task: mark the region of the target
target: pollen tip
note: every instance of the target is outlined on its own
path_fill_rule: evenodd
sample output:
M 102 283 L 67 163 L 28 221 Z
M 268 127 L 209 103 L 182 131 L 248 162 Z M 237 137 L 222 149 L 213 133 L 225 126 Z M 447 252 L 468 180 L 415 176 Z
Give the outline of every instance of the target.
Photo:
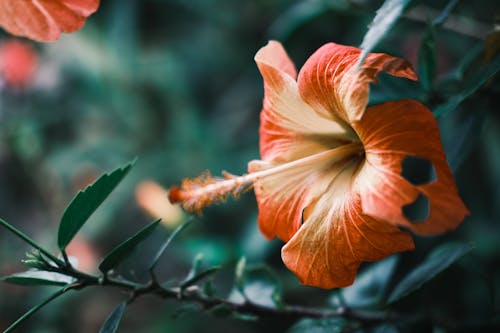
M 182 201 L 182 191 L 180 187 L 176 186 L 172 186 L 169 191 L 168 198 L 170 202 L 170 203 L 174 204 L 179 203 Z

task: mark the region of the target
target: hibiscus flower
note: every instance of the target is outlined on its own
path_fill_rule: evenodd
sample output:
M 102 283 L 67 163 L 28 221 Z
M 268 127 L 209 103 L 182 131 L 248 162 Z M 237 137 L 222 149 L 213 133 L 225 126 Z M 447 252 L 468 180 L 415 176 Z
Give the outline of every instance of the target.
M 74 32 L 82 27 L 87 17 L 96 11 L 99 5 L 99 0 L 0 0 L 0 25 L 5 29 L 14 35 L 27 37 L 39 41 L 50 41 L 57 40 L 60 36 L 61 32 Z
M 380 260 L 394 253 L 415 249 L 410 231 L 422 235 L 433 235 L 455 229 L 469 212 L 461 200 L 441 144 L 438 125 L 433 115 L 424 105 L 414 100 L 400 100 L 367 107 L 369 86 L 380 72 L 412 80 L 418 79 L 410 64 L 404 60 L 385 54 L 373 53 L 358 67 L 361 49 L 331 43 L 324 45 L 309 58 L 298 75 L 293 63 L 280 43 L 272 41 L 256 53 L 255 59 L 264 80 L 265 93 L 261 115 L 260 140 L 261 160 L 249 162 L 249 174 L 238 177 L 226 174 L 225 178 L 215 178 L 207 174 L 193 180 L 184 180 L 181 186 L 171 188 L 170 201 L 181 203 L 187 211 L 196 211 L 228 194 L 236 195 L 253 184 L 259 208 L 258 222 L 261 231 L 269 239 L 277 237 L 286 242 L 282 250 L 282 258 L 286 266 L 295 273 L 303 284 L 324 288 L 344 287 L 353 283 L 361 262 Z M 402 176 L 402 163 L 407 157 L 427 160 L 432 166 L 435 176 L 432 181 L 414 184 Z M 422 221 L 411 221 L 405 216 L 403 208 L 416 202 L 423 195 L 429 202 L 429 215 Z

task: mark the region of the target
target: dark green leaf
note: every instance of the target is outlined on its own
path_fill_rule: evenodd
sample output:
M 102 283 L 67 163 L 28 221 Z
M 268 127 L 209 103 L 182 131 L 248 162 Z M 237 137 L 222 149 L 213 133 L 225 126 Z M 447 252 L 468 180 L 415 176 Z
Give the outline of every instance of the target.
M 293 32 L 303 25 L 324 13 L 332 10 L 339 11 L 346 11 L 353 5 L 350 1 L 344 0 L 337 0 L 333 1 L 327 0 L 308 0 L 304 1 L 301 1 L 291 6 L 283 12 L 271 26 L 269 29 L 269 36 L 277 36 L 276 38 L 282 41 L 286 40 Z
M 192 285 L 196 284 L 202 280 L 207 278 L 213 275 L 220 270 L 220 266 L 214 266 L 198 273 L 195 275 L 185 280 L 181 285 L 181 289 L 184 289 Z
M 227 305 L 225 304 L 219 304 L 210 309 L 210 312 L 214 317 L 219 318 L 223 318 L 231 316 L 233 313 L 232 309 Z
M 191 269 L 187 276 L 181 284 L 181 289 L 184 289 L 192 285 L 196 284 L 202 280 L 207 278 L 211 276 L 221 269 L 218 265 L 202 271 L 203 254 L 199 253 L 195 258 Z
M 123 242 L 113 249 L 100 263 L 99 268 L 103 273 L 107 272 L 118 265 L 130 255 L 142 241 L 146 239 L 155 229 L 159 225 L 160 220 L 151 223 Z
M 341 290 L 342 295 L 345 302 L 349 307 L 371 307 L 379 305 L 386 291 L 389 282 L 396 266 L 398 257 L 396 256 L 392 256 L 384 260 L 370 265 L 357 277 L 353 285 L 350 286 Z
M 369 105 L 374 105 L 401 99 L 419 99 L 421 95 L 420 83 L 410 80 L 402 80 L 399 78 L 389 75 L 381 75 L 379 78 L 379 83 L 370 88 L 369 101 Z
M 5 221 L 1 219 L 0 220 L 0 224 L 16 235 L 39 251 L 48 258 L 49 258 L 55 263 L 61 263 L 62 265 L 62 261 L 60 260 L 28 236 L 10 224 Z
M 185 280 L 188 280 L 197 275 L 202 271 L 203 259 L 204 256 L 203 253 L 198 253 L 195 257 L 193 263 L 193 264 Z
M 40 270 L 43 270 L 50 269 L 50 266 L 47 266 L 47 264 L 43 262 L 36 260 L 27 259 L 23 259 L 22 262 L 22 263 L 28 267 Z
M 476 63 L 479 61 L 479 57 L 481 57 L 484 50 L 484 46 L 483 43 L 478 43 L 468 51 L 463 57 L 453 70 L 444 77 L 436 88 L 436 89 L 441 91 L 446 90 L 448 85 L 452 85 L 463 81 L 465 73 L 470 70 L 474 63 Z
M 424 284 L 432 279 L 466 254 L 472 250 L 472 246 L 467 244 L 457 243 L 447 243 L 434 250 L 423 263 L 422 263 L 409 274 L 397 285 L 389 296 L 388 303 L 392 303 L 401 299 L 419 288 Z
M 294 325 L 286 332 L 291 333 L 311 333 L 309 332 L 318 333 L 338 333 L 342 332 L 347 322 L 342 318 L 338 318 L 316 319 L 307 318 L 299 321 Z
M 200 304 L 192 303 L 186 303 L 180 305 L 176 307 L 175 312 L 169 316 L 173 319 L 178 319 L 182 317 L 183 316 L 192 316 L 198 313 L 203 309 L 201 305 Z
M 409 4 L 411 0 L 386 0 L 382 6 L 377 11 L 376 15 L 362 41 L 360 48 L 363 50 L 358 64 L 361 65 L 366 57 L 386 34 L 392 27 L 403 13 Z
M 99 332 L 102 333 L 115 333 L 119 325 L 126 306 L 126 302 L 123 302 L 110 314 L 104 323 Z
M 216 292 L 215 286 L 214 285 L 213 280 L 209 279 L 204 282 L 202 288 L 203 294 L 210 298 L 215 296 Z
M 241 257 L 236 266 L 235 273 L 235 286 L 237 290 L 244 294 L 244 280 L 246 265 L 246 259 L 245 257 Z
M 259 319 L 260 318 L 256 315 L 245 313 L 233 312 L 232 317 L 238 319 L 238 320 L 249 321 L 258 321 Z
M 85 189 L 77 194 L 66 208 L 63 214 L 59 228 L 58 235 L 58 247 L 63 251 L 87 220 L 109 195 L 127 174 L 135 162 L 135 160 L 122 167 L 117 169 L 110 173 L 104 174 L 96 181 Z
M 31 270 L 20 273 L 13 274 L 5 277 L 0 278 L 0 281 L 13 284 L 29 286 L 45 285 L 60 286 L 64 286 L 68 284 L 72 283 L 76 280 L 69 276 L 54 272 L 50 272 L 37 270 Z
M 456 94 L 451 97 L 447 102 L 442 104 L 435 108 L 434 113 L 436 117 L 440 116 L 446 113 L 455 109 L 461 102 L 474 93 L 485 83 L 497 73 L 500 69 L 500 55 L 498 55 L 492 62 L 483 68 L 477 73 L 467 82 L 462 90 Z
M 250 302 L 264 306 L 278 308 L 283 305 L 282 298 L 282 286 L 279 280 L 269 267 L 262 265 L 257 265 L 253 266 L 246 266 L 243 279 L 243 288 L 242 292 L 245 298 Z
M 459 2 L 459 0 L 450 0 L 439 16 L 434 19 L 432 23 L 435 26 L 439 26 L 443 24 L 446 20 L 455 7 Z
M 67 287 L 64 287 L 39 304 L 32 308 L 28 311 L 11 325 L 2 333 L 7 333 L 11 332 L 15 329 L 23 322 L 29 318 L 39 310 L 49 303 L 57 298 L 63 294 L 67 291 Z
M 443 144 L 446 152 L 448 163 L 453 171 L 455 172 L 461 164 L 476 146 L 478 140 L 477 133 L 481 132 L 484 122 L 484 118 L 487 116 L 488 110 L 479 110 L 476 112 L 466 112 L 465 110 L 459 114 L 454 114 L 455 117 L 450 117 L 441 123 L 441 130 L 443 134 Z
M 160 259 L 163 254 L 167 248 L 176 236 L 189 226 L 192 221 L 192 218 L 184 223 L 178 226 L 166 240 L 156 254 L 150 266 L 149 271 L 153 271 Z
M 49 259 L 44 257 L 42 253 L 38 250 L 33 250 L 31 251 L 26 253 L 26 257 L 22 261 L 23 264 L 31 268 L 34 268 L 38 270 L 45 271 L 50 271 L 57 265 L 54 263 Z
M 419 50 L 418 58 L 419 68 L 419 78 L 422 83 L 424 87 L 427 91 L 431 90 L 435 78 L 436 72 L 437 57 L 436 52 L 436 37 L 435 28 L 433 24 L 429 24 L 422 38 Z

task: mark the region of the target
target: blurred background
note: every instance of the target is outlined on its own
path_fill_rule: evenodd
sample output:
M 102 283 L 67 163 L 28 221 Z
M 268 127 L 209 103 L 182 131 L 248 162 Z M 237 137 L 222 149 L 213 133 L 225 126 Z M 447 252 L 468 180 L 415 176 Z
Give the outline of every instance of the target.
M 177 207 L 169 206 L 165 188 L 207 170 L 218 175 L 222 169 L 235 174 L 244 173 L 249 160 L 258 159 L 258 132 L 263 84 L 252 57 L 271 38 L 282 42 L 299 69 L 314 51 L 328 41 L 358 46 L 382 1 L 272 0 L 239 1 L 225 0 L 103 0 L 98 12 L 89 18 L 82 30 L 49 44 L 39 44 L 0 33 L 0 216 L 55 251 L 57 227 L 64 208 L 78 191 L 95 180 L 99 175 L 138 157 L 135 167 L 81 231 L 67 251 L 78 258 L 81 269 L 92 272 L 105 253 L 157 217 L 163 217 L 163 229 L 141 248 L 135 259 L 120 267 L 124 275 L 145 282 L 141 258 L 149 258 L 165 235 L 188 217 Z M 434 247 L 449 240 L 471 242 L 476 249 L 414 295 L 395 305 L 396 311 L 434 313 L 442 319 L 442 326 L 426 323 L 414 331 L 447 331 L 464 327 L 491 329 L 499 314 L 500 258 L 500 172 L 500 116 L 498 112 L 499 83 L 492 80 L 456 108 L 439 118 L 444 146 L 464 201 L 472 213 L 457 231 L 440 237 L 416 238 L 417 251 L 401 254 L 391 285 L 423 259 Z M 234 264 L 243 254 L 250 263 L 266 263 L 279 276 L 287 302 L 315 306 L 332 306 L 333 291 L 303 287 L 281 262 L 279 240 L 267 241 L 260 234 L 256 226 L 257 208 L 252 191 L 235 201 L 208 208 L 175 242 L 159 265 L 162 279 L 183 278 L 200 252 L 206 265 L 224 265 L 214 282 L 221 297 L 232 292 Z M 427 85 L 381 76 L 379 86 L 373 86 L 370 103 L 410 97 L 418 99 L 432 108 L 459 94 L 498 50 L 498 3 L 486 1 L 461 1 L 443 26 L 435 30 L 436 78 Z M 184 332 L 207 331 L 270 332 L 283 331 L 296 325 L 295 321 L 219 319 L 186 304 L 144 296 L 128 307 L 118 332 Z M 116 290 L 88 290 L 63 296 L 22 325 L 18 332 L 97 332 L 105 318 L 126 296 Z M 422 58 L 422 39 L 429 24 L 449 1 L 419 1 L 375 49 L 409 59 L 417 69 Z M 49 287 L 29 288 L 0 284 L 0 330 L 4 328 L 54 290 Z M 26 270 L 20 261 L 29 247 L 7 231 L 0 228 L 0 276 Z

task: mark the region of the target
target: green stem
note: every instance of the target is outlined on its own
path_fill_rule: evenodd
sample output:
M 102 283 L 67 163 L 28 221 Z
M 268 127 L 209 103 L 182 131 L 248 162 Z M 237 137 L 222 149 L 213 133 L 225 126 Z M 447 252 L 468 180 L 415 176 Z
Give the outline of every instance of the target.
M 7 333 L 13 331 L 20 324 L 24 321 L 30 317 L 43 307 L 63 294 L 67 291 L 71 289 L 66 286 L 53 294 L 48 298 L 41 303 L 32 308 L 22 316 L 6 329 L 3 333 Z
M 84 286 L 98 285 L 105 286 L 116 287 L 131 293 L 130 302 L 143 295 L 154 295 L 166 299 L 176 299 L 180 301 L 194 302 L 199 303 L 204 309 L 210 309 L 219 305 L 224 305 L 233 311 L 244 314 L 250 314 L 265 317 L 284 318 L 327 318 L 340 317 L 359 321 L 365 324 L 370 324 L 382 322 L 387 320 L 392 321 L 404 319 L 402 316 L 382 311 L 362 311 L 351 309 L 347 307 L 341 307 L 337 309 L 328 309 L 314 308 L 299 306 L 285 306 L 281 308 L 275 308 L 261 305 L 248 301 L 241 303 L 233 302 L 229 300 L 215 297 L 207 297 L 196 291 L 188 291 L 181 287 L 164 288 L 156 283 L 152 282 L 145 284 L 139 284 L 126 280 L 109 278 L 99 283 L 95 281 L 82 281 Z
M 130 293 L 129 304 L 142 295 L 154 295 L 166 299 L 176 299 L 180 301 L 193 302 L 200 304 L 203 308 L 209 310 L 217 306 L 222 305 L 237 313 L 254 315 L 262 317 L 269 317 L 285 319 L 310 318 L 333 318 L 338 317 L 357 321 L 364 325 L 369 325 L 387 321 L 411 320 L 413 318 L 382 311 L 362 311 L 351 309 L 345 306 L 335 309 L 329 309 L 315 308 L 291 305 L 277 308 L 260 305 L 247 300 L 241 303 L 236 302 L 226 299 L 206 296 L 201 293 L 198 288 L 186 288 L 182 284 L 176 287 L 168 288 L 163 287 L 153 280 L 145 284 L 138 283 L 121 278 L 103 277 L 94 276 L 80 271 L 71 266 L 54 267 L 53 271 L 76 278 L 77 282 L 66 286 L 27 312 L 7 329 L 4 333 L 10 332 L 44 306 L 70 289 L 81 289 L 92 286 L 105 286 L 117 288 Z
M 64 260 L 66 266 L 71 266 L 71 264 L 69 260 L 68 256 L 65 250 L 62 250 L 61 253 Z

